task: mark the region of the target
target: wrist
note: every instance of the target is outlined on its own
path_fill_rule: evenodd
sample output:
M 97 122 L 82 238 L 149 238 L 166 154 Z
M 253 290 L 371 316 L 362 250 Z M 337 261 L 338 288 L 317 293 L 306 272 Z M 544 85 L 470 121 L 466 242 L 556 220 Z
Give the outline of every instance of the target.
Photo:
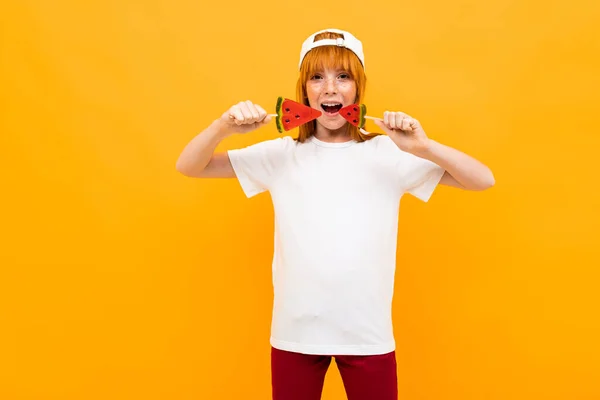
M 220 140 L 222 140 L 235 133 L 230 127 L 219 118 L 219 119 L 214 120 L 211 125 L 213 131 L 216 138 Z
M 434 153 L 436 144 L 437 144 L 434 140 L 427 138 L 415 149 L 415 150 L 414 154 L 418 156 L 423 158 L 427 158 L 429 157 Z

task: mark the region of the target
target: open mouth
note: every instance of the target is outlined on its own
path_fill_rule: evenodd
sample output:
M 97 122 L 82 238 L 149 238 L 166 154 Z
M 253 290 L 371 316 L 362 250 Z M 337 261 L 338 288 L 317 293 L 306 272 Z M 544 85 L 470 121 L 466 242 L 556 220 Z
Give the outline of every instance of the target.
M 323 110 L 326 114 L 333 115 L 339 112 L 339 111 L 342 107 L 342 103 L 322 103 L 321 106 Z

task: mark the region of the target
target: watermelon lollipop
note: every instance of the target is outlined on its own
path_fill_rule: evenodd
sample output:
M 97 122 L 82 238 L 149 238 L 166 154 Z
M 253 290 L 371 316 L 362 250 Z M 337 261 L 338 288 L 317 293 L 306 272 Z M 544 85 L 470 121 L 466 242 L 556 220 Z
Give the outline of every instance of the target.
M 281 133 L 292 129 L 315 119 L 322 115 L 322 112 L 305 105 L 283 97 L 278 97 L 276 108 L 277 115 L 276 120 L 277 129 Z
M 340 115 L 353 125 L 359 128 L 363 129 L 365 124 L 366 110 L 366 105 L 362 104 L 353 104 L 345 107 L 339 110 Z

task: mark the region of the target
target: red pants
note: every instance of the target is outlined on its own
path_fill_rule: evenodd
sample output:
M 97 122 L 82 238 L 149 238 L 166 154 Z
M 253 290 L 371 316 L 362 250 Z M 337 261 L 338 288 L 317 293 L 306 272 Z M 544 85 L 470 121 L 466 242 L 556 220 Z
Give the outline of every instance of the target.
M 396 366 L 395 352 L 379 355 L 358 356 L 354 355 L 330 356 L 310 355 L 284 351 L 272 347 L 271 353 L 272 385 L 273 400 L 320 400 L 326 373 L 333 357 L 334 357 L 342 378 L 348 400 L 397 400 L 398 396 Z

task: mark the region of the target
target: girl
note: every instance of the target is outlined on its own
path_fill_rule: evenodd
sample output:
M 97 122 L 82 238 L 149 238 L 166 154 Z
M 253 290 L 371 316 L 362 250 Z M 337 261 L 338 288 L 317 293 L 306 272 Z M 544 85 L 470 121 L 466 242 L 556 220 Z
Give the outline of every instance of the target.
M 261 106 L 247 101 L 232 106 L 186 146 L 177 162 L 177 170 L 189 177 L 237 178 L 247 198 L 269 190 L 273 202 L 276 225 L 272 268 L 274 291 L 271 337 L 272 384 L 274 400 L 319 400 L 325 376 L 332 358 L 338 365 L 349 400 L 397 400 L 396 359 L 391 310 L 394 281 L 399 203 L 402 196 L 407 193 L 427 202 L 437 185 L 442 184 L 468 190 L 484 190 L 494 185 L 494 179 L 490 169 L 467 154 L 429 139 L 418 120 L 401 112 L 385 112 L 382 120 L 374 121 L 386 134 L 370 134 L 349 124 L 338 112 L 341 107 L 362 102 L 366 86 L 365 65 L 362 43 L 349 32 L 329 29 L 312 34 L 301 46 L 296 101 L 322 111 L 320 118 L 299 127 L 298 138 L 287 136 L 216 154 L 215 149 L 221 140 L 235 133 L 248 133 L 269 123 L 272 119 Z

